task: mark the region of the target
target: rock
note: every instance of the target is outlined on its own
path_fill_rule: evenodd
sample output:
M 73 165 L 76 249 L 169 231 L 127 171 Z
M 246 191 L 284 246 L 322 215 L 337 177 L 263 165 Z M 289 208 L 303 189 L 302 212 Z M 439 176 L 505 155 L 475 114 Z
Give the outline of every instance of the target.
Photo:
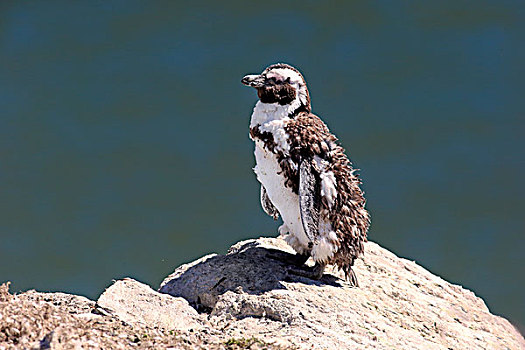
M 47 302 L 71 314 L 81 315 L 90 314 L 95 305 L 95 302 L 85 297 L 81 296 L 58 292 L 48 293 L 37 292 L 33 290 L 31 290 L 17 296 L 19 299 L 29 303 L 33 302 L 34 303 Z
M 0 350 L 9 349 L 118 349 L 203 349 L 210 350 L 225 349 L 226 341 L 236 345 L 241 339 L 225 339 L 220 332 L 214 332 L 210 329 L 179 331 L 156 326 L 154 321 L 150 323 L 139 320 L 132 324 L 124 321 L 115 314 L 96 306 L 95 302 L 83 297 L 61 293 L 43 293 L 31 291 L 16 295 L 9 294 L 9 283 L 0 284 Z M 114 285 L 126 285 L 121 290 L 132 290 L 134 294 L 139 290 L 150 288 L 135 281 L 120 281 Z M 256 348 L 283 349 L 253 338 L 243 340 L 250 346 L 245 348 Z M 144 301 L 144 307 L 156 304 L 158 300 L 151 303 L 149 299 Z M 159 311 L 166 312 L 164 309 L 153 309 L 148 317 Z M 172 303 L 168 302 L 167 312 L 171 309 Z M 162 295 L 163 298 L 175 299 L 166 295 Z M 195 316 L 195 311 L 189 312 Z M 185 320 L 189 319 L 182 314 Z M 229 346 L 228 349 L 237 349 Z M 203 327 L 208 324 L 203 322 Z M 128 289 L 129 285 L 135 285 Z
M 155 327 L 163 328 L 167 330 L 182 330 L 199 329 L 204 322 L 195 309 L 191 307 L 185 299 L 170 297 L 165 294 L 158 293 L 148 286 L 130 278 L 126 278 L 116 282 L 104 291 L 97 301 L 97 307 L 102 309 L 101 312 L 107 312 L 132 325 L 140 324 Z
M 238 244 L 230 248 L 230 253 L 226 255 L 208 255 L 189 264 L 183 265 L 176 270 L 162 282 L 159 292 L 184 298 L 197 308 L 208 309 L 213 309 L 218 301 L 218 297 L 228 291 L 238 291 L 250 294 L 262 295 L 266 292 L 277 289 L 286 289 L 282 282 L 287 276 L 284 263 L 268 257 L 269 253 L 283 256 L 287 255 L 288 245 L 283 245 L 280 251 L 272 246 L 263 247 L 255 241 L 238 242 Z
M 356 262 L 355 270 L 360 284 L 360 288 L 351 288 L 340 272 L 328 269 L 320 282 L 287 274 L 287 265 L 278 259 L 293 252 L 282 239 L 262 238 L 257 240 L 240 242 L 231 248 L 227 255 L 209 255 L 178 268 L 162 282 L 159 291 L 177 297 L 183 297 L 193 306 L 210 314 L 209 321 L 212 327 L 224 329 L 225 335 L 232 337 L 254 337 L 287 346 L 294 345 L 300 348 L 343 349 L 367 348 L 372 349 L 525 349 L 525 340 L 507 320 L 491 314 L 484 302 L 470 291 L 447 282 L 411 261 L 400 258 L 372 242 L 366 244 L 365 255 Z
M 62 293 L 42 293 L 31 291 L 16 295 L 10 294 L 8 290 L 9 283 L 0 285 L 0 349 L 127 349 L 135 347 L 144 348 L 167 348 L 172 346 L 178 349 L 205 348 L 200 346 L 203 342 L 192 334 L 184 334 L 184 340 L 165 331 L 146 326 L 142 327 L 138 326 L 131 327 L 112 315 L 102 315 L 93 313 L 95 302 L 83 297 Z
M 10 348 L 47 348 L 56 349 L 89 348 L 121 349 L 138 348 L 216 349 L 525 349 L 525 340 L 507 320 L 491 314 L 484 302 L 470 291 L 447 282 L 414 263 L 398 257 L 372 242 L 366 243 L 364 256 L 356 262 L 355 271 L 361 287 L 352 288 L 338 271 L 328 268 L 321 280 L 315 281 L 287 274 L 288 265 L 281 260 L 294 253 L 282 239 L 261 238 L 237 243 L 224 255 L 209 255 L 178 268 L 163 281 L 158 292 L 144 284 L 129 278 L 115 282 L 95 302 L 83 297 L 61 293 L 42 293 L 31 291 L 16 295 L 9 294 L 8 284 L 0 285 L 0 350 Z

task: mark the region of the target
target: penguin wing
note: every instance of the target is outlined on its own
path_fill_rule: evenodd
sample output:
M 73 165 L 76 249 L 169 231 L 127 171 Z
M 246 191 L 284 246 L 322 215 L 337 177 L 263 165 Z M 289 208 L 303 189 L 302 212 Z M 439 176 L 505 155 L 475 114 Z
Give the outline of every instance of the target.
M 277 220 L 279 216 L 279 212 L 278 211 L 271 201 L 266 191 L 265 187 L 261 184 L 260 193 L 260 197 L 261 205 L 264 211 L 275 220 Z
M 299 199 L 301 219 L 304 230 L 311 243 L 315 241 L 319 231 L 320 199 L 318 192 L 317 193 L 316 179 L 313 172 L 313 167 L 310 160 L 305 159 L 301 163 L 299 169 Z

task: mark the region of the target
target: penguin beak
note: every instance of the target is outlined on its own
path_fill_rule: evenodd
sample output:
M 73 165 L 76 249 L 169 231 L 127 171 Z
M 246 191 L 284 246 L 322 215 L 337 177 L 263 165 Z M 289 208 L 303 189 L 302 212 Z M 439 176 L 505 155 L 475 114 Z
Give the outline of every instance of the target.
M 258 88 L 264 85 L 265 81 L 265 77 L 261 75 L 247 75 L 242 78 L 241 82 L 242 84 L 256 88 Z

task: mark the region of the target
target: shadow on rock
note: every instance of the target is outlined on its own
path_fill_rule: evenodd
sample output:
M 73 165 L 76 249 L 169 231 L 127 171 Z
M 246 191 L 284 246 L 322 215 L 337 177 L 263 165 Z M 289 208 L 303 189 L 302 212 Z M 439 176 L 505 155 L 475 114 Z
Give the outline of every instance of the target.
M 178 297 L 183 297 L 200 312 L 210 312 L 215 306 L 220 296 L 229 291 L 238 294 L 244 294 L 259 295 L 271 290 L 286 289 L 282 282 L 296 282 L 311 285 L 324 285 L 341 286 L 338 282 L 339 278 L 326 274 L 319 281 L 315 281 L 288 273 L 289 264 L 285 261 L 292 259 L 293 254 L 277 249 L 262 247 L 255 241 L 251 241 L 240 246 L 235 246 L 231 248 L 227 255 L 208 255 L 190 264 L 183 265 L 176 270 L 162 282 L 159 292 Z

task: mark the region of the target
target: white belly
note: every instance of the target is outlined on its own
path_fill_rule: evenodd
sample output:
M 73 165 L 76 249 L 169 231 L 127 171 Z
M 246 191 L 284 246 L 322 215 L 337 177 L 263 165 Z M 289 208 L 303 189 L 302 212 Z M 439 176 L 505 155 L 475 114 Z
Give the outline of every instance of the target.
M 281 169 L 275 154 L 265 149 L 262 142 L 257 139 L 255 150 L 256 166 L 254 169 L 258 179 L 264 186 L 271 201 L 278 210 L 281 215 L 284 224 L 279 231 L 282 233 L 290 233 L 285 238 L 287 241 L 297 252 L 302 253 L 307 250 L 309 241 L 304 231 L 301 219 L 299 204 L 299 196 L 293 192 L 290 188 L 285 186 L 285 177 L 281 174 Z

